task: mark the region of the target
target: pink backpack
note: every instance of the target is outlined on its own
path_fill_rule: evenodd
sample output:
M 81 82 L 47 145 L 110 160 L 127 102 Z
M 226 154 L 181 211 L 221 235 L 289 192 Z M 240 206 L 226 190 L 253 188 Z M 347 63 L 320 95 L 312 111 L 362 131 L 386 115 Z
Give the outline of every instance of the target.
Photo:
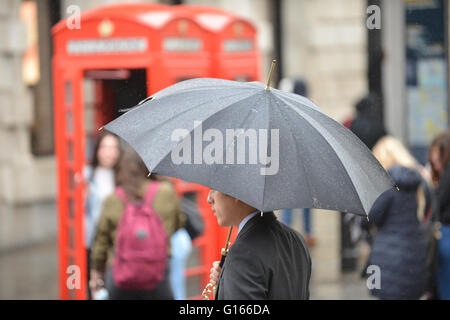
M 123 187 L 117 187 L 114 192 L 123 202 L 125 206 L 124 212 L 118 225 L 116 238 L 115 251 L 113 263 L 113 276 L 115 284 L 120 288 L 132 290 L 150 290 L 154 288 L 163 280 L 167 259 L 167 249 L 168 243 L 166 231 L 159 216 L 152 208 L 152 201 L 160 183 L 155 182 L 151 182 L 147 190 L 144 201 L 128 202 Z

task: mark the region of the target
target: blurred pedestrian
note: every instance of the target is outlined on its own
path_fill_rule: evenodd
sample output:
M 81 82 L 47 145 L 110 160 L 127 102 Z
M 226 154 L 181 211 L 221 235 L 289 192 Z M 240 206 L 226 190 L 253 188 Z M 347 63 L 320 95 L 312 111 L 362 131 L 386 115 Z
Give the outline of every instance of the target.
M 450 300 L 450 160 L 450 129 L 435 138 L 429 149 L 429 160 L 431 165 L 433 182 L 435 183 L 436 189 L 435 191 L 438 204 L 438 221 L 440 225 L 438 232 L 440 236 L 437 242 L 437 261 L 436 280 L 438 299 Z
M 180 229 L 172 235 L 171 239 L 172 247 L 171 268 L 170 277 L 172 289 L 176 300 L 186 300 L 186 281 L 185 272 L 187 260 L 192 249 L 192 241 L 203 234 L 204 230 L 204 222 L 199 210 L 197 202 L 197 194 L 194 192 L 187 192 L 183 194 L 181 201 L 182 212 L 186 215 L 186 222 L 185 227 Z M 184 183 L 179 181 L 176 183 Z
M 381 115 L 381 98 L 375 93 L 369 93 L 357 101 L 355 105 L 355 117 L 352 119 L 346 119 L 343 124 L 355 134 L 368 148 L 372 150 L 378 140 L 385 136 L 386 132 Z M 364 220 L 351 214 L 342 212 L 341 215 L 341 255 L 342 259 L 341 264 L 343 270 L 353 271 L 356 267 L 358 254 L 358 245 L 361 241 L 365 241 L 370 247 L 373 240 L 368 225 Z M 365 270 L 362 275 L 365 276 Z
M 120 145 L 118 137 L 111 133 L 104 133 L 99 136 L 94 147 L 93 157 L 90 165 L 86 166 L 84 172 L 84 177 L 86 184 L 86 197 L 85 208 L 84 225 L 85 237 L 84 241 L 87 253 L 87 262 L 88 282 L 90 279 L 89 273 L 90 267 L 90 258 L 91 248 L 94 240 L 98 222 L 100 215 L 103 202 L 108 196 L 114 192 L 115 184 L 114 169 L 117 164 L 120 154 Z M 89 291 L 88 296 L 91 298 Z
M 386 131 L 381 116 L 381 99 L 376 94 L 372 93 L 359 100 L 356 105 L 356 117 L 350 122 L 350 129 L 369 149 L 373 149 L 378 140 L 386 135 Z
M 373 149 L 373 153 L 379 161 L 391 176 L 399 190 L 392 189 L 382 194 L 375 202 L 369 214 L 369 225 L 376 226 L 376 232 L 374 236 L 368 265 L 378 266 L 380 273 L 379 286 L 369 288 L 372 294 L 381 299 L 418 299 L 424 294 L 426 278 L 426 248 L 422 236 L 418 217 L 421 207 L 419 203 L 423 197 L 424 190 L 420 187 L 422 180 L 417 162 L 400 142 L 393 137 L 387 136 L 379 140 Z
M 308 98 L 308 88 L 307 84 L 305 80 L 301 78 L 294 79 L 288 78 L 283 78 L 280 82 L 279 86 L 280 90 L 297 94 Z M 312 227 L 311 210 L 310 208 L 302 208 L 303 216 L 303 232 L 307 244 L 310 248 L 314 247 L 316 243 L 316 239 L 313 233 Z M 281 211 L 280 218 L 282 222 L 291 227 L 293 219 L 294 209 L 285 209 Z
M 170 261 L 170 281 L 175 300 L 186 300 L 186 278 L 184 273 L 186 268 L 186 263 L 190 253 L 192 249 L 192 241 L 188 233 L 185 228 L 181 228 L 174 233 L 170 239 L 172 248 L 172 255 Z
M 94 293 L 102 286 L 104 280 L 111 299 L 155 299 L 172 300 L 173 296 L 169 281 L 169 274 L 170 238 L 174 232 L 184 226 L 185 218 L 181 211 L 180 203 L 176 196 L 172 183 L 165 181 L 158 181 L 152 176 L 147 180 L 148 170 L 138 154 L 130 148 L 126 148 L 118 164 L 116 176 L 117 187 L 114 193 L 105 200 L 98 226 L 97 234 L 92 249 L 92 265 L 90 286 Z M 150 283 L 154 284 L 153 274 L 160 278 L 151 289 L 147 289 Z M 126 278 L 130 279 L 128 283 L 118 281 Z M 128 269 L 123 267 L 123 263 L 128 263 Z M 141 251 L 133 251 L 133 246 Z M 156 254 L 161 252 L 163 247 L 162 256 Z M 158 269 L 163 271 L 156 275 Z M 145 289 L 143 282 L 145 278 Z

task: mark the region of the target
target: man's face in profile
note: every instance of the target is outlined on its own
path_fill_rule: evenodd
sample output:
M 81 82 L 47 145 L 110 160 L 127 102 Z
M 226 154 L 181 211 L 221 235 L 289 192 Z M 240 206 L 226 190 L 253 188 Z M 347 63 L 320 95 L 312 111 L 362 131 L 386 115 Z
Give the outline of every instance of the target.
M 240 203 L 238 199 L 234 198 L 219 191 L 210 189 L 211 190 L 208 196 L 207 202 L 212 205 L 212 210 L 215 211 L 214 215 L 216 216 L 218 224 L 223 227 L 228 226 L 236 225 L 236 217 L 233 215 L 239 210 L 236 210 Z

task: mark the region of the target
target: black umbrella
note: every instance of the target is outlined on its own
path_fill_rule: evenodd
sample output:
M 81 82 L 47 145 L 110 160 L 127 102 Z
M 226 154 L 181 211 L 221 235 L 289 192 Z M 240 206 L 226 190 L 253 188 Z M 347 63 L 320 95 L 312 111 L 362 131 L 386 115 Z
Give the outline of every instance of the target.
M 262 211 L 289 208 L 320 208 L 366 215 L 379 195 L 394 186 L 390 177 L 365 145 L 349 130 L 323 113 L 313 102 L 304 97 L 274 89 L 257 82 L 244 83 L 227 80 L 207 78 L 198 78 L 177 83 L 157 93 L 103 127 L 123 138 L 136 150 L 152 173 L 174 177 L 200 184 L 233 196 Z

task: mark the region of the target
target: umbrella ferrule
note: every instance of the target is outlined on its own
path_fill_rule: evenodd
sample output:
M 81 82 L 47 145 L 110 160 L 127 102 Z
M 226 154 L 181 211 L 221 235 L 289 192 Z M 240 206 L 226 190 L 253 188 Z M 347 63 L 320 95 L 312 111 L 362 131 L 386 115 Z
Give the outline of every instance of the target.
M 271 90 L 270 89 L 271 80 L 273 73 L 276 62 L 276 60 L 272 60 L 272 62 L 268 78 L 265 90 L 267 91 Z

